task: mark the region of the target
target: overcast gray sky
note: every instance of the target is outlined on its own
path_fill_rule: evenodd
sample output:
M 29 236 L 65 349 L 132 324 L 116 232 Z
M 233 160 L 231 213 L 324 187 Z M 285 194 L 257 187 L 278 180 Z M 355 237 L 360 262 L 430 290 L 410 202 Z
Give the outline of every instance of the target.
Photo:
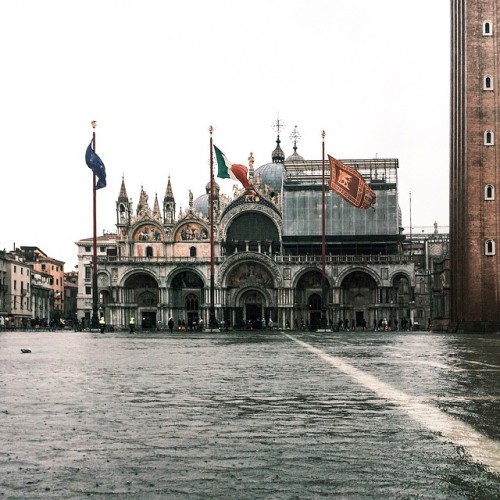
M 412 226 L 448 226 L 449 146 L 449 0 L 145 0 L 1 0 L 0 5 L 0 58 L 2 72 L 0 138 L 2 144 L 0 248 L 35 244 L 52 257 L 65 261 L 67 272 L 77 263 L 75 241 L 92 235 L 92 175 L 83 157 L 92 135 L 91 120 L 98 120 L 96 148 L 106 167 L 108 186 L 98 191 L 98 233 L 115 230 L 115 205 L 123 175 L 135 210 L 142 184 L 152 205 L 156 193 L 161 204 L 170 175 L 178 210 L 187 206 L 189 188 L 196 197 L 203 194 L 209 178 L 209 125 L 214 127 L 214 142 L 233 161 L 246 164 L 251 151 L 257 167 L 270 161 L 276 138 L 272 125 L 278 115 L 285 124 L 281 146 L 287 156 L 293 152 L 289 136 L 296 124 L 301 135 L 297 151 L 307 159 L 321 159 L 321 131 L 326 130 L 326 152 L 338 158 L 399 158 L 399 199 L 405 229 L 409 232 L 411 190 Z M 218 181 L 225 192 L 231 194 L 234 181 Z

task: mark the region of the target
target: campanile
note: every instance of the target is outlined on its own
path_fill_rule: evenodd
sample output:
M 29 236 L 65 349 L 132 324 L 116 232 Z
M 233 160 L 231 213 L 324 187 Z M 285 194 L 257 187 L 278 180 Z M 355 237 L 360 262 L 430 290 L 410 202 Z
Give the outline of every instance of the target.
M 450 327 L 451 331 L 478 332 L 500 332 L 500 225 L 499 208 L 500 186 L 500 17 L 500 0 L 451 0 L 451 128 L 450 151 L 450 242 L 451 246 L 450 279 Z

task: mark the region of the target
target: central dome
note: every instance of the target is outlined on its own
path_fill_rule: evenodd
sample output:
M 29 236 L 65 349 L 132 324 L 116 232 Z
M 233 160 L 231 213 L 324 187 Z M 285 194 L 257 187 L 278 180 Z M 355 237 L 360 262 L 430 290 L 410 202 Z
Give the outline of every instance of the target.
M 260 185 L 263 186 L 268 185 L 273 192 L 281 193 L 284 168 L 282 163 L 276 163 L 272 162 L 272 163 L 265 164 L 256 169 L 255 174 L 255 178 L 260 179 Z

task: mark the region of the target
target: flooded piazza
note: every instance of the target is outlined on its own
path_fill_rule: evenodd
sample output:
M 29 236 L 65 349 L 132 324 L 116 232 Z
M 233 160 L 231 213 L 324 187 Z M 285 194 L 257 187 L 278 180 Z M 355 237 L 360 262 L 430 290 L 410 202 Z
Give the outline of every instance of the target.
M 153 333 L 27 332 L 1 332 L 0 342 L 0 498 L 17 499 L 47 498 L 234 499 L 396 498 L 401 499 L 487 499 L 500 498 L 500 335 L 456 335 L 421 332 L 310 332 L 277 330 L 218 333 Z

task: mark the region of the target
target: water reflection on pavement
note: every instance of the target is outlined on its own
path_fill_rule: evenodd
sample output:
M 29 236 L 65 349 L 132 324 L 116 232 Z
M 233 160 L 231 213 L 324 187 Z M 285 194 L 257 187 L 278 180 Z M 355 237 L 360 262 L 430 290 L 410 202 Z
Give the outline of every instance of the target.
M 0 339 L 0 495 L 4 498 L 176 498 L 260 499 L 351 498 L 419 498 L 488 499 L 500 497 L 500 336 L 453 335 L 425 333 L 286 332 L 174 333 L 77 333 L 67 332 L 1 332 Z M 21 354 L 24 347 L 32 348 L 31 354 Z

